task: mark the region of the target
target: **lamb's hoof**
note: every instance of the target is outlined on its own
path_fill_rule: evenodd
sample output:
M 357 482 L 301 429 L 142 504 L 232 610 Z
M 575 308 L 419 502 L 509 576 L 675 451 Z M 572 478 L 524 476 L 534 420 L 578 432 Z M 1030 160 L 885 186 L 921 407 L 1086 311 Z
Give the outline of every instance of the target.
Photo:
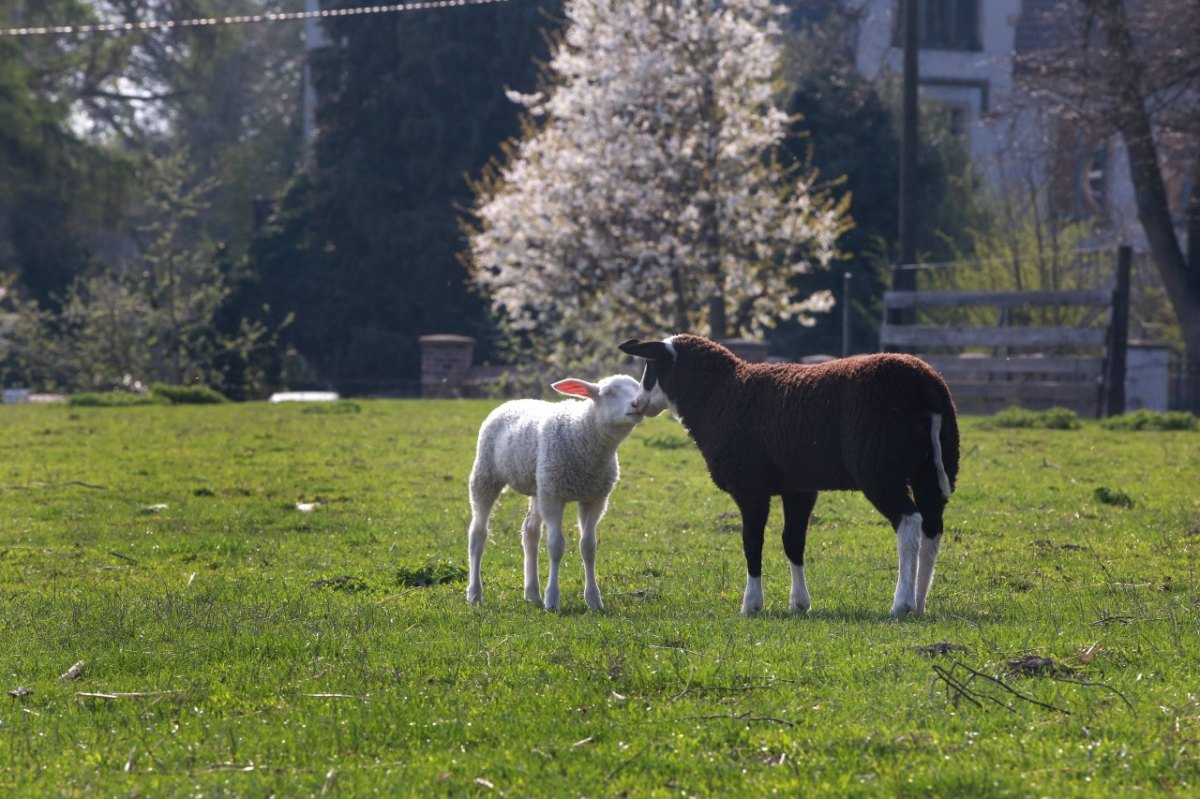
M 481 586 L 471 586 L 467 588 L 466 597 L 468 604 L 476 605 L 481 604 L 482 600 L 482 590 Z
M 558 591 L 547 591 L 544 601 L 544 608 L 548 611 L 558 611 L 560 608 L 560 599 Z
M 893 605 L 889 615 L 894 618 L 902 618 L 906 617 L 914 612 L 914 607 L 912 604 L 904 602 L 898 602 Z
M 598 592 L 594 595 L 589 595 L 585 593 L 585 602 L 589 609 L 599 611 L 604 610 L 604 606 Z
M 542 598 L 539 590 L 536 588 L 526 588 L 524 595 L 526 601 L 538 605 L 542 605 Z
M 805 615 L 810 612 L 811 606 L 809 602 L 793 600 L 789 602 L 789 609 L 793 614 L 800 615 Z

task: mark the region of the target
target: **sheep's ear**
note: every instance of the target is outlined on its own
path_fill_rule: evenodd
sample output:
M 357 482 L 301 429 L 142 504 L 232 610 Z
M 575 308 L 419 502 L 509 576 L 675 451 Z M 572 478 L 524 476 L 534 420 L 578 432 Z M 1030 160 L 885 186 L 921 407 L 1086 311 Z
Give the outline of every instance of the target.
M 619 349 L 629 355 L 649 360 L 671 360 L 671 350 L 664 341 L 641 341 L 637 339 L 630 339 L 619 345 Z
M 599 395 L 600 389 L 598 385 L 583 380 L 572 378 L 568 378 L 551 384 L 553 388 L 561 394 L 595 400 Z

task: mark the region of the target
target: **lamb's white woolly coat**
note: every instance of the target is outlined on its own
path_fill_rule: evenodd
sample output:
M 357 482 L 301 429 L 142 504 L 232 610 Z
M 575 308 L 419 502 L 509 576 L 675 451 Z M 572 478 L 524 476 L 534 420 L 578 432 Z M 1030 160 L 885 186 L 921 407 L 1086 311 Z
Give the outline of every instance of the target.
M 597 500 L 607 497 L 619 478 L 617 448 L 634 427 L 616 428 L 600 423 L 591 402 L 572 401 L 551 403 L 539 400 L 515 400 L 501 405 L 487 417 L 480 430 L 472 479 L 506 485 L 528 497 L 548 493 L 563 502 Z
M 597 540 L 596 528 L 619 476 L 617 448 L 644 416 L 638 400 L 639 382 L 628 376 L 616 375 L 595 384 L 571 378 L 552 384 L 559 392 L 587 399 L 580 401 L 550 403 L 538 400 L 516 400 L 502 404 L 485 419 L 479 434 L 474 465 L 469 482 L 472 518 L 468 533 L 469 572 L 467 598 L 472 603 L 482 601 L 481 561 L 486 542 L 488 520 L 497 497 L 506 486 L 531 497 L 522 536 L 525 559 L 525 596 L 531 602 L 543 602 L 538 585 L 537 552 L 544 522 L 550 567 L 544 600 L 546 609 L 558 609 L 560 596 L 558 571 L 565 544 L 562 528 L 564 504 L 578 501 L 581 551 L 585 582 L 584 598 L 589 607 L 596 609 L 603 607 L 594 569 Z

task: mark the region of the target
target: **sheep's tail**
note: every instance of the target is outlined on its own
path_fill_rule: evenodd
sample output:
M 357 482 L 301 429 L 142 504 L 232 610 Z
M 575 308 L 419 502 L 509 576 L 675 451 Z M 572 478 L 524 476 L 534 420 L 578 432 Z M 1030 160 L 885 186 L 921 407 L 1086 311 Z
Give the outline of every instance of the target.
M 958 469 L 959 453 L 959 435 L 955 408 L 948 389 L 940 380 L 938 410 L 931 412 L 930 430 L 933 464 L 936 471 L 939 486 L 944 498 L 949 498 L 954 489 Z
M 942 414 L 933 413 L 931 418 L 932 455 L 939 485 L 944 498 L 949 498 L 952 490 L 943 460 L 943 454 L 940 438 L 942 423 Z

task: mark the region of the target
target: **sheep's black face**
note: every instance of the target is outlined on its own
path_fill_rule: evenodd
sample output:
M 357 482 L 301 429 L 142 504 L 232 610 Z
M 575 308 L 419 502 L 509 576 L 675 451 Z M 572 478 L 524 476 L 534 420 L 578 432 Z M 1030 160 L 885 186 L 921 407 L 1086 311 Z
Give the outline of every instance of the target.
M 642 388 L 646 391 L 652 391 L 658 383 L 659 372 L 662 367 L 657 361 L 647 361 L 645 367 L 641 381 Z
M 657 416 L 671 404 L 665 392 L 661 382 L 663 377 L 669 374 L 674 363 L 676 354 L 670 340 L 646 342 L 632 339 L 618 346 L 622 351 L 646 360 L 638 401 L 646 416 Z

